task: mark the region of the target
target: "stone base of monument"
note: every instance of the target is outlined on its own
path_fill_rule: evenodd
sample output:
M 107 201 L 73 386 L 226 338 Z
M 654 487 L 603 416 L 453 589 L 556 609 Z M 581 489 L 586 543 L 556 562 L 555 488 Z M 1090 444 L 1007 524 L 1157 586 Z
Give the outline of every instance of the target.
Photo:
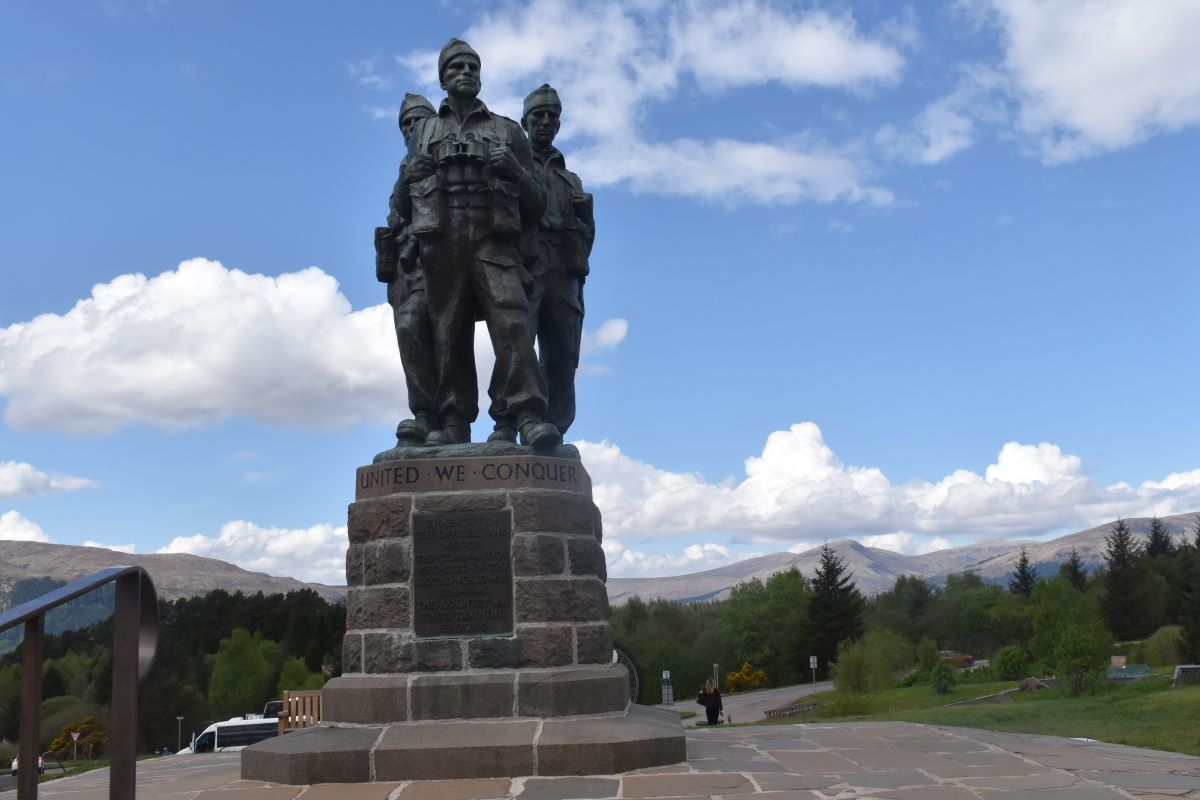
M 527 718 L 409 722 L 386 725 L 349 726 L 330 723 L 268 740 L 242 751 L 242 778 L 294 785 L 430 779 L 611 774 L 687 760 L 679 717 L 670 711 L 634 705 L 619 713 L 547 719 Z
M 590 479 L 571 447 L 548 457 L 522 448 L 466 445 L 429 452 L 387 451 L 388 458 L 358 470 L 356 500 L 349 508 L 347 568 L 347 631 L 343 645 L 343 674 L 324 687 L 324 723 L 249 747 L 242 754 L 242 778 L 292 784 L 539 775 L 608 774 L 684 761 L 686 756 L 682 725 L 676 713 L 629 704 L 629 673 L 612 659 L 600 514 L 592 502 Z

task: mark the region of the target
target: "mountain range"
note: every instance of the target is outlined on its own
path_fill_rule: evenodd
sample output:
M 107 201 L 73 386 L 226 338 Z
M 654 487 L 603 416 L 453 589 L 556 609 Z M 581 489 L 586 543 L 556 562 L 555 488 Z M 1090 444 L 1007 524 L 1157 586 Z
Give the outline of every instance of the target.
M 970 570 L 988 582 L 1002 582 L 1009 576 L 1023 546 L 1031 562 L 1042 576 L 1053 574 L 1074 548 L 1090 572 L 1102 565 L 1106 536 L 1111 532 L 1112 522 L 1047 541 L 989 541 L 917 555 L 907 555 L 869 546 L 847 539 L 828 543 L 851 571 L 855 583 L 863 594 L 870 595 L 890 589 L 901 575 L 914 575 L 940 583 L 947 575 Z M 658 598 L 680 602 L 689 602 L 724 598 L 739 583 L 755 578 L 764 580 L 773 574 L 795 567 L 809 578 L 815 573 L 820 557 L 819 547 L 799 553 L 781 552 L 748 559 L 706 571 L 670 577 L 631 578 L 610 578 L 607 585 L 610 603 L 619 606 L 635 595 L 645 600 Z M 1159 518 L 1176 540 L 1184 536 L 1192 538 L 1200 511 Z M 1145 539 L 1150 527 L 1150 518 L 1130 518 L 1125 521 L 1136 536 Z
M 160 598 L 171 599 L 200 595 L 218 588 L 246 593 L 263 592 L 267 594 L 310 589 L 332 602 L 345 599 L 346 587 L 302 582 L 296 579 L 249 571 L 220 560 L 187 554 L 129 554 L 100 548 L 22 541 L 0 540 L 0 610 L 7 608 L 15 584 L 40 577 L 68 582 L 113 565 L 141 565 L 151 574 Z M 900 575 L 916 575 L 938 583 L 950 574 L 971 570 L 990 582 L 1006 581 L 1023 546 L 1041 576 L 1053 574 L 1074 548 L 1090 571 L 1102 565 L 1106 537 L 1111 531 L 1111 522 L 1048 541 L 988 541 L 915 556 L 867 546 L 849 539 L 829 543 L 848 567 L 859 590 L 868 596 L 889 589 Z M 609 602 L 619 606 L 635 595 L 647 600 L 658 598 L 680 602 L 725 598 L 736 584 L 796 567 L 806 576 L 813 576 L 819 560 L 818 547 L 799 553 L 783 552 L 755 557 L 710 570 L 678 576 L 608 579 Z M 1192 536 L 1200 511 L 1160 518 L 1173 537 Z M 1144 538 L 1149 530 L 1150 518 L 1131 518 L 1126 521 L 1135 535 Z
M 111 566 L 142 566 L 150 574 L 160 599 L 172 599 L 201 595 L 218 588 L 231 592 L 253 593 L 261 591 L 267 594 L 312 589 L 327 600 L 334 601 L 344 599 L 346 587 L 301 582 L 293 578 L 276 576 L 246 570 L 221 560 L 188 554 L 132 554 L 100 548 L 25 541 L 0 540 L 0 610 L 7 608 L 13 588 L 21 581 L 36 578 L 47 578 L 69 582 Z

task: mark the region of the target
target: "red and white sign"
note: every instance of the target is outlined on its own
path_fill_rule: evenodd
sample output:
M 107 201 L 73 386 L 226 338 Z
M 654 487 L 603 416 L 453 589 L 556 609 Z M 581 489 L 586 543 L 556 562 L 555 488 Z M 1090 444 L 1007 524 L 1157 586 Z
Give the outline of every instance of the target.
M 72 740 L 77 742 L 80 736 L 81 735 L 79 731 L 72 731 L 70 733 Z

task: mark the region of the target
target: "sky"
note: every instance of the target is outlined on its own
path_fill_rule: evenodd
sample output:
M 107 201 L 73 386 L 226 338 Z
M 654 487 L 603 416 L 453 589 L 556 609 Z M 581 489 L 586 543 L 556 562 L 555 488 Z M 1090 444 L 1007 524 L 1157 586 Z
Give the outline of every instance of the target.
M 389 446 L 408 405 L 384 287 L 374 279 L 373 238 L 404 151 L 395 116 L 406 90 L 439 100 L 435 54 L 452 35 L 467 39 L 482 56 L 482 98 L 494 111 L 518 118 L 524 94 L 549 81 L 565 105 L 558 145 L 595 199 L 596 221 L 573 441 L 594 481 L 611 576 L 679 574 L 845 538 L 912 554 L 989 539 L 1045 538 L 1123 517 L 1200 511 L 1199 208 L 1200 5 L 1193 0 L 961 0 L 943 3 L 654 0 L 405 3 L 188 0 L 5 1 L 0 10 L 0 538 L 103 545 L 140 553 L 192 552 L 266 572 L 331 583 L 344 582 L 345 520 L 355 469 Z M 485 377 L 493 357 L 480 332 L 475 349 Z

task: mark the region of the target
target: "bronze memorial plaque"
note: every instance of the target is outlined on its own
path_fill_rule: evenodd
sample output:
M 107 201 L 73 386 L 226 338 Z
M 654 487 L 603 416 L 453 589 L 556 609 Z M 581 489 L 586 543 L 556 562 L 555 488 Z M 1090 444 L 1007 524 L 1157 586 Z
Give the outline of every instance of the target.
M 511 560 L 511 510 L 477 512 L 417 513 L 413 514 L 413 575 L 414 631 L 417 636 L 458 636 L 509 633 L 513 632 L 513 582 Z

